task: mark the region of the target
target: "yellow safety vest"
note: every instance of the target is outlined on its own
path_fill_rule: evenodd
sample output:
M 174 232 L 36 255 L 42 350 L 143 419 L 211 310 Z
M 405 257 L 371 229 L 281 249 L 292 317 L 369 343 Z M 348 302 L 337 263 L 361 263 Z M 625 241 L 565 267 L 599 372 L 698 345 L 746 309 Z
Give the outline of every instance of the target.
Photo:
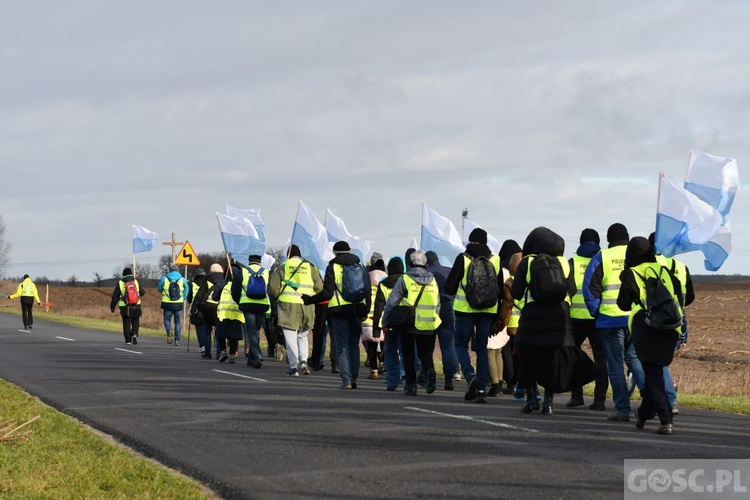
M 297 285 L 297 290 L 285 283 L 282 283 L 282 290 L 277 301 L 294 304 L 303 304 L 301 296 L 304 294 L 313 296 L 314 292 L 313 265 L 307 261 L 303 261 L 300 257 L 295 256 L 288 259 L 284 264 L 284 278 Z
M 215 300 L 211 297 L 213 297 L 213 293 L 211 291 L 214 286 L 214 283 L 210 282 L 210 281 L 206 280 L 206 284 L 208 292 L 205 303 L 218 304 L 218 301 Z
M 426 284 L 419 300 L 414 309 L 415 311 L 415 326 L 418 331 L 433 331 L 439 327 L 441 323 L 437 308 L 440 301 L 440 295 L 436 280 L 433 278 L 427 286 Z M 408 306 L 413 306 L 412 301 L 416 301 L 418 295 L 423 286 L 405 273 L 402 277 L 406 288 L 407 293 L 401 300 L 399 305 Z
M 334 263 L 333 269 L 334 269 L 335 286 L 335 290 L 333 295 L 328 304 L 329 308 L 352 304 L 352 303 L 348 301 L 343 298 L 340 291 L 343 287 L 343 265 Z M 358 303 L 364 302 L 364 298 L 363 300 Z
M 392 291 L 392 288 L 389 288 L 385 286 L 381 283 L 379 283 L 378 286 L 383 293 L 384 299 L 384 303 L 387 303 L 389 297 Z M 383 316 L 381 313 L 381 317 L 379 319 L 379 325 L 378 325 L 382 330 L 383 326 Z
M 367 318 L 365 320 L 362 324 L 364 326 L 373 326 L 374 314 L 374 308 L 375 300 L 378 288 L 378 285 L 371 285 L 371 303 Z
M 599 309 L 599 313 L 611 317 L 623 317 L 629 314 L 627 311 L 622 311 L 617 305 L 617 299 L 621 285 L 619 276 L 625 265 L 625 256 L 627 245 L 620 245 L 613 247 L 601 250 L 601 260 L 603 273 L 601 282 L 602 292 Z
M 172 281 L 168 278 L 165 279 L 163 288 L 162 293 L 162 303 L 183 303 L 184 287 L 184 280 L 181 276 L 177 281 L 180 291 L 180 295 L 178 300 L 171 300 L 169 293 L 169 288 Z
M 246 296 L 246 292 L 247 286 L 249 282 L 251 274 L 247 269 L 241 267 L 242 277 L 242 291 L 240 299 L 240 304 L 257 304 L 270 305 L 270 300 L 267 294 L 261 299 L 252 299 Z M 257 264 L 250 264 L 248 267 L 257 273 L 261 269 L 261 265 Z M 261 274 L 267 284 L 269 281 L 269 271 L 265 268 Z
M 645 282 L 640 276 L 646 277 L 646 269 L 649 268 L 653 269 L 662 282 L 674 298 L 675 302 L 682 313 L 682 307 L 676 295 L 672 281 L 669 277 L 669 273 L 661 272 L 662 263 L 658 262 L 648 262 L 642 263 L 632 268 L 633 273 L 635 280 L 639 287 L 640 293 L 640 303 L 634 303 L 629 312 L 628 327 L 632 332 L 632 322 L 637 312 L 641 311 L 643 308 L 641 304 L 646 302 L 646 289 Z M 680 324 L 674 331 L 681 332 L 682 328 Z M 649 277 L 653 276 L 650 272 Z
M 576 287 L 576 292 L 571 301 L 570 317 L 574 319 L 589 320 L 593 319 L 586 306 L 582 290 L 585 272 L 590 261 L 591 261 L 591 257 L 585 257 L 577 255 L 572 256 L 573 262 L 573 270 Z
M 466 298 L 464 289 L 468 282 L 468 271 L 471 261 L 469 257 L 464 254 L 462 254 L 464 258 L 464 274 L 455 296 L 453 305 L 454 311 L 466 313 L 496 313 L 500 302 L 494 306 L 483 309 L 475 309 L 470 306 Z M 493 265 L 497 274 L 501 276 L 500 260 L 498 256 L 493 254 L 488 258 Z
M 683 296 L 683 300 L 685 300 L 687 291 L 687 268 L 685 264 L 676 259 L 662 255 L 657 255 L 656 260 L 672 272 L 679 281 L 681 290 Z
M 219 321 L 226 320 L 237 320 L 243 323 L 245 322 L 244 313 L 241 312 L 237 303 L 233 299 L 231 293 L 231 282 L 227 282 L 221 293 L 217 309 L 217 317 Z

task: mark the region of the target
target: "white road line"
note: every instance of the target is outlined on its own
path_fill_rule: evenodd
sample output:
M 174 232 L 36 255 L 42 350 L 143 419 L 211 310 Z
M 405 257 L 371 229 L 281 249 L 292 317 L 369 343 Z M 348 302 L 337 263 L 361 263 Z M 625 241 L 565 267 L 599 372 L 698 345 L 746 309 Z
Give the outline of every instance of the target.
M 457 415 L 434 411 L 415 407 L 405 407 L 405 409 L 441 416 L 458 419 L 477 422 L 499 427 L 536 433 L 539 430 L 510 425 L 500 422 L 496 422 L 480 419 L 465 415 Z
M 75 341 L 75 339 L 68 338 L 66 337 L 56 336 L 55 338 L 68 341 Z
M 115 348 L 113 349 L 117 350 L 130 353 L 139 354 L 143 354 L 142 352 L 125 349 L 119 348 Z
M 30 333 L 30 331 L 25 329 L 19 329 L 18 331 L 26 333 Z
M 215 369 L 212 370 L 215 371 L 215 372 L 234 376 L 262 382 L 267 382 L 267 380 L 259 378 L 249 376 L 221 370 Z

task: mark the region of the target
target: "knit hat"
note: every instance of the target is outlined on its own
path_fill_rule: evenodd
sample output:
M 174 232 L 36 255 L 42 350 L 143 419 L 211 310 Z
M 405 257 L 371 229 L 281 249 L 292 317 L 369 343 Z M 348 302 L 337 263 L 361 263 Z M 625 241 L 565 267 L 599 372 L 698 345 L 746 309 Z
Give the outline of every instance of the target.
M 214 263 L 210 266 L 209 271 L 209 272 L 214 273 L 214 272 L 223 273 L 223 269 L 221 265 L 218 263 Z
M 171 264 L 169 267 L 170 272 L 175 271 L 179 271 L 179 269 L 177 265 L 175 264 Z
M 511 257 L 513 254 L 522 252 L 522 248 L 520 246 L 514 239 L 509 239 L 504 241 L 499 251 L 499 256 L 501 260 Z
M 205 270 L 201 268 L 200 268 L 198 269 L 197 269 L 194 275 L 196 277 L 201 276 L 205 276 L 206 274 Z
M 422 250 L 416 250 L 410 255 L 412 266 L 423 267 L 427 265 L 427 260 L 425 254 Z
M 475 228 L 470 234 L 468 240 L 470 243 L 474 243 L 487 244 L 487 232 L 480 228 Z
M 614 223 L 608 228 L 607 235 L 607 240 L 609 244 L 616 243 L 627 243 L 630 238 L 628 232 L 626 228 L 623 224 L 619 223 Z
M 428 265 L 429 264 L 439 264 L 439 257 L 435 251 L 430 250 L 424 253 L 426 257 Z
M 373 253 L 370 259 L 370 263 L 373 264 L 375 263 L 379 260 L 383 260 L 383 255 L 378 252 L 373 252 Z
M 344 241 L 339 241 L 334 244 L 333 249 L 334 253 L 343 253 L 348 252 L 350 251 L 350 247 L 348 243 Z
M 123 270 L 123 276 L 133 275 L 132 274 L 132 269 L 129 267 L 125 267 Z
M 594 242 L 598 244 L 600 243 L 600 237 L 598 232 L 595 229 L 587 228 L 581 232 L 579 243 L 582 244 L 588 242 Z

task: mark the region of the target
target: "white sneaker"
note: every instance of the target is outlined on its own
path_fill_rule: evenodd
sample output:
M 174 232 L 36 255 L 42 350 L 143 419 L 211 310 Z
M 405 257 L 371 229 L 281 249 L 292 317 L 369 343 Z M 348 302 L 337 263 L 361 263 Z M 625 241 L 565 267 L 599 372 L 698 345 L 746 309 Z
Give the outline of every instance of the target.
M 301 375 L 309 375 L 310 373 L 310 371 L 306 363 L 302 362 L 304 363 L 300 363 L 299 371 L 303 374 Z
M 453 377 L 453 381 L 461 381 L 462 379 L 462 375 L 459 373 L 455 373 Z

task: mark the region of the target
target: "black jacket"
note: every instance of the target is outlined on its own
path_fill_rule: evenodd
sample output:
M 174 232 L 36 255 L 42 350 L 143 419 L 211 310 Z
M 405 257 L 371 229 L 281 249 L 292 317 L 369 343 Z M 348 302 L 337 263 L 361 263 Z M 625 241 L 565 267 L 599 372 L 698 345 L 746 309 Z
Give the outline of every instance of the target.
M 126 283 L 135 279 L 132 275 L 128 275 L 123 277 L 115 284 L 111 299 L 110 305 L 110 309 L 113 313 L 121 297 L 120 286 L 120 282 Z M 140 297 L 144 296 L 146 292 L 144 288 L 140 286 L 140 283 L 138 283 L 138 291 Z M 140 309 L 142 305 L 138 304 L 130 307 L 134 307 Z M 128 308 L 127 305 L 121 306 L 120 310 Z
M 523 307 L 515 340 L 515 345 L 542 347 L 573 346 L 572 325 L 569 314 L 570 306 L 566 301 L 551 304 L 532 301 Z M 528 256 L 544 253 L 558 257 L 564 254 L 564 240 L 557 234 L 545 227 L 540 227 L 533 230 L 528 236 L 523 246 L 524 257 L 517 268 L 511 288 L 511 294 L 515 300 L 523 300 L 529 287 L 526 278 L 528 266 Z M 576 291 L 575 280 L 571 271 L 567 280 L 568 295 L 572 297 Z
M 234 275 L 231 287 L 231 292 L 233 300 L 237 303 L 239 308 L 243 312 L 262 314 L 269 310 L 270 304 L 252 303 L 240 303 L 242 296 L 245 292 L 243 288 L 243 276 L 242 271 L 239 273 Z M 261 262 L 260 258 L 255 258 L 251 257 L 248 262 L 249 264 L 261 265 Z
M 342 252 L 336 254 L 334 258 L 330 260 L 325 272 L 323 290 L 309 298 L 309 303 L 316 304 L 320 302 L 329 301 L 332 299 L 335 293 L 341 293 L 337 289 L 335 279 L 334 265 L 337 264 L 344 266 L 361 262 L 358 256 L 349 252 Z M 350 317 L 354 315 L 361 319 L 366 318 L 369 312 L 371 303 L 371 294 L 368 294 L 363 302 L 352 304 L 347 304 L 328 308 L 328 315 L 335 317 Z

